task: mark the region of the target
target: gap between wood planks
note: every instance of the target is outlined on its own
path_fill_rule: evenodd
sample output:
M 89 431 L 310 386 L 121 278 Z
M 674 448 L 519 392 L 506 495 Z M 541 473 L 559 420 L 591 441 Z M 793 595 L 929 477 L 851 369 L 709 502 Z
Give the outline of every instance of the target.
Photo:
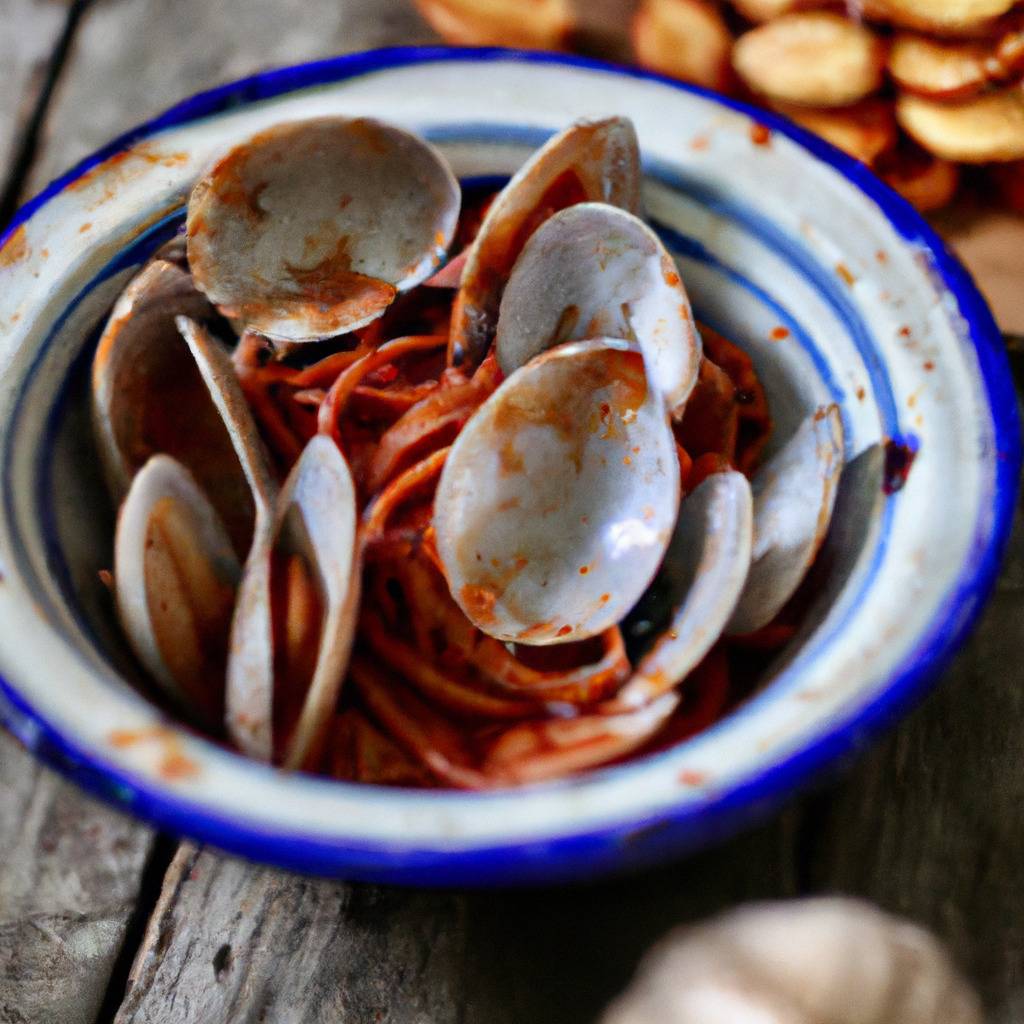
M 96 1016 L 96 1024 L 112 1024 L 125 996 L 130 972 L 144 937 L 148 923 L 159 899 L 168 869 L 180 844 L 176 838 L 160 833 L 155 837 L 144 866 L 133 911 L 127 925 L 121 947 L 111 969 L 102 1001 Z
M 66 64 L 68 55 L 83 13 L 92 0 L 72 0 L 67 12 L 64 26 L 48 62 L 42 87 L 23 129 L 20 141 L 16 147 L 0 195 L 0 232 L 7 226 L 20 204 L 20 199 L 38 150 L 41 129 L 49 109 L 55 87 Z

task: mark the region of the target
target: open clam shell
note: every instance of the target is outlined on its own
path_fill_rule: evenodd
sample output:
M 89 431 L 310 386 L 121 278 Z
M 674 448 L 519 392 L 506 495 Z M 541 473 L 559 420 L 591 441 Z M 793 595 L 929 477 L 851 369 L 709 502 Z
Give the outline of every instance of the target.
M 245 567 L 231 633 L 231 651 L 227 673 L 227 722 L 230 735 L 244 752 L 266 761 L 273 760 L 291 769 L 309 766 L 316 757 L 348 665 L 358 611 L 359 569 L 356 540 L 357 517 L 355 488 L 346 460 L 332 440 L 320 434 L 310 441 L 284 484 L 270 528 L 260 533 Z
M 823 408 L 804 421 L 792 438 L 755 474 L 752 485 L 754 501 L 754 543 L 750 570 L 741 596 L 725 631 L 733 635 L 753 632 L 768 624 L 781 610 L 803 580 L 825 538 L 828 529 L 844 459 L 842 422 L 836 405 Z
M 208 727 L 219 729 L 224 705 L 224 677 L 230 621 L 241 569 L 226 530 L 210 502 L 185 467 L 167 455 L 154 455 L 136 475 L 119 514 L 115 538 L 114 567 L 116 606 L 126 637 L 140 661 L 166 693 L 190 715 Z
M 152 455 L 162 452 L 172 456 L 188 468 L 226 526 L 239 556 L 243 557 L 252 536 L 254 511 L 247 483 L 235 456 L 232 441 L 217 408 L 210 398 L 201 373 L 177 327 L 175 316 L 203 319 L 214 313 L 208 301 L 194 287 L 187 272 L 171 262 L 155 259 L 135 277 L 117 301 L 101 337 L 92 366 L 92 416 L 97 443 L 108 484 L 115 501 L 121 502 L 135 475 Z
M 683 500 L 675 530 L 659 576 L 666 585 L 666 596 L 673 609 L 669 625 L 640 660 L 631 679 L 617 695 L 614 703 L 625 708 L 643 706 L 681 682 L 700 662 L 718 639 L 736 608 L 750 569 L 753 535 L 753 508 L 750 484 L 741 473 L 730 471 L 711 475 Z
M 434 517 L 438 552 L 454 599 L 480 630 L 502 640 L 541 645 L 587 638 L 618 622 L 643 592 L 661 562 L 675 522 L 679 500 L 679 465 L 661 396 L 648 389 L 641 356 L 618 339 L 599 339 L 562 345 L 543 354 L 508 377 L 466 424 L 450 450 L 437 490 Z
M 640 219 L 621 209 L 602 203 L 580 203 L 552 215 L 528 240 L 512 271 L 501 301 L 495 344 L 498 363 L 507 375 L 546 349 L 565 342 L 598 337 L 621 338 L 635 343 L 643 354 L 648 381 L 664 395 L 670 409 L 682 406 L 696 382 L 701 354 L 701 344 L 688 299 L 674 262 L 656 234 Z
M 270 466 L 270 462 L 228 352 L 203 325 L 184 316 L 177 316 L 175 323 L 191 352 L 213 404 L 220 416 L 235 455 L 236 464 L 240 466 L 254 505 L 255 524 L 251 535 L 258 533 L 271 516 L 277 489 Z
M 225 315 L 268 337 L 293 342 L 310 341 L 352 331 L 380 316 L 397 294 L 424 280 L 437 267 L 455 232 L 460 202 L 459 184 L 443 159 L 428 143 L 397 127 L 367 118 L 327 117 L 273 126 L 232 149 L 194 188 L 188 208 L 188 257 L 197 285 Z
M 875 442 L 844 464 L 837 488 L 831 523 L 825 540 L 808 575 L 814 578 L 813 600 L 801 616 L 799 624 L 785 656 L 786 661 L 799 656 L 802 641 L 814 633 L 843 602 L 844 596 L 857 589 L 852 584 L 865 569 L 865 552 L 871 551 L 882 530 L 886 504 L 890 500 L 885 488 L 886 447 Z M 773 672 L 787 662 L 773 662 Z
M 580 202 L 592 201 L 608 203 L 636 213 L 640 204 L 640 178 L 638 145 L 632 122 L 622 117 L 580 122 L 553 137 L 524 164 L 493 202 L 468 255 L 452 316 L 449 359 L 451 363 L 475 365 L 482 360 L 493 338 L 501 295 L 511 269 L 530 236 L 552 213 Z

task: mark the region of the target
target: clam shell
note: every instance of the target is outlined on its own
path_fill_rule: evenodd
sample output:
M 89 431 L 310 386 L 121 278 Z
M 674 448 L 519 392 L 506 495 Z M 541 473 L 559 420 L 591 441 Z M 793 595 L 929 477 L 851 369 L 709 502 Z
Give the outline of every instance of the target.
M 751 567 L 743 592 L 725 631 L 733 635 L 753 632 L 766 625 L 777 615 L 802 582 L 826 536 L 844 460 L 842 422 L 836 405 L 822 408 L 803 422 L 791 439 L 756 473 L 752 484 L 754 503 L 754 540 Z
M 227 350 L 204 326 L 184 316 L 178 316 L 175 322 L 193 357 L 213 403 L 221 418 L 255 505 L 256 533 L 269 519 L 275 501 L 277 489 L 270 466 L 270 460 L 259 434 Z
M 877 443 L 869 446 L 844 465 L 836 491 L 836 497 L 828 533 L 812 568 L 815 583 L 813 601 L 801 617 L 798 628 L 783 658 L 773 662 L 773 672 L 780 671 L 783 666 L 800 654 L 802 640 L 815 632 L 837 609 L 841 611 L 844 599 L 857 592 L 856 581 L 867 569 L 869 561 L 864 554 L 873 550 L 883 527 L 885 508 L 889 498 L 884 488 L 885 448 Z
M 661 392 L 670 408 L 681 408 L 695 384 L 701 355 L 701 344 L 688 299 L 674 261 L 654 232 L 641 219 L 612 205 L 582 202 L 550 216 L 528 240 L 513 269 L 501 301 L 495 344 L 496 357 L 507 375 L 546 349 L 565 342 L 597 337 L 621 338 L 634 342 L 643 354 L 648 380 Z
M 136 475 L 118 517 L 114 556 L 115 595 L 118 614 L 130 646 L 153 678 L 186 712 L 208 727 L 219 728 L 224 704 L 223 674 L 231 615 L 241 570 L 226 530 L 210 502 L 184 466 L 167 455 L 154 455 Z
M 581 639 L 597 633 L 619 621 L 645 589 L 658 568 L 672 532 L 679 504 L 679 465 L 661 396 L 648 390 L 641 357 L 615 338 L 569 343 L 546 352 L 508 377 L 466 424 L 451 448 L 436 491 L 434 520 L 438 550 L 453 597 L 474 624 L 498 639 L 540 645 Z
M 518 255 L 534 230 L 553 212 L 579 202 L 592 201 L 608 203 L 636 213 L 640 206 L 640 177 L 638 145 L 631 120 L 617 117 L 603 120 L 578 122 L 549 140 L 519 170 L 492 203 L 467 258 L 453 312 L 449 362 L 474 366 L 482 360 L 492 340 L 502 291 Z
M 92 416 L 97 443 L 107 482 L 115 501 L 121 502 L 134 476 L 152 455 L 163 452 L 177 459 L 191 472 L 225 524 L 239 555 L 243 557 L 252 536 L 254 511 L 247 484 L 234 453 L 231 439 L 176 325 L 175 316 L 182 315 L 201 319 L 215 313 L 207 300 L 194 287 L 186 271 L 172 263 L 157 259 L 146 266 L 131 282 L 116 303 L 99 342 L 92 366 Z
M 234 148 L 215 165 L 193 190 L 188 207 L 188 257 L 197 285 L 225 315 L 271 338 L 294 342 L 312 341 L 354 330 L 381 315 L 397 294 L 418 284 L 437 268 L 455 232 L 460 202 L 459 182 L 438 152 L 421 139 L 397 127 L 367 118 L 325 117 L 273 126 Z
M 744 587 L 750 567 L 753 537 L 753 506 L 750 484 L 741 473 L 730 471 L 711 475 L 683 500 L 677 524 L 659 576 L 667 585 L 667 599 L 674 609 L 668 626 L 640 660 L 634 674 L 617 696 L 615 703 L 629 708 L 645 705 L 683 680 L 709 652 L 730 620 Z
M 357 510 L 354 484 L 345 458 L 331 439 L 319 434 L 309 442 L 284 485 L 269 529 L 260 532 L 245 568 L 232 627 L 227 677 L 227 723 L 230 736 L 245 753 L 267 761 L 274 759 L 290 770 L 311 765 L 315 758 L 336 703 L 338 691 L 347 668 L 358 611 L 359 569 L 356 540 Z M 271 589 L 274 551 L 286 549 L 302 556 L 316 581 L 323 607 L 316 662 L 294 726 L 289 736 L 274 736 L 275 673 Z

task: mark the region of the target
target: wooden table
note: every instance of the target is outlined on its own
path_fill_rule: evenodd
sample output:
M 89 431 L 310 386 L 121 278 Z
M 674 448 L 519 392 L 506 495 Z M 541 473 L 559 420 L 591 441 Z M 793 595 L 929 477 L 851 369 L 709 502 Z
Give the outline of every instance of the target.
M 935 694 L 889 738 L 865 753 L 839 782 L 828 780 L 773 821 L 697 857 L 625 880 L 579 888 L 508 893 L 420 892 L 310 880 L 255 866 L 160 835 L 85 797 L 0 734 L 0 1023 L 58 1022 L 354 1022 L 500 1024 L 590 1021 L 626 982 L 645 949 L 670 927 L 747 899 L 825 892 L 857 893 L 926 924 L 943 938 L 984 996 L 994 1022 L 1024 1021 L 1024 672 L 1019 642 L 1024 628 L 1024 533 L 1019 523 L 998 589 L 975 636 Z M 7 175 L 1 215 L 84 153 L 188 93 L 258 69 L 388 43 L 429 41 L 434 37 L 404 0 L 95 0 L 0 0 L 0 66 L 5 94 L 0 112 L 0 175 Z M 1024 226 L 1006 218 L 946 220 L 994 301 L 1004 330 L 1024 333 L 1024 300 L 1015 273 Z

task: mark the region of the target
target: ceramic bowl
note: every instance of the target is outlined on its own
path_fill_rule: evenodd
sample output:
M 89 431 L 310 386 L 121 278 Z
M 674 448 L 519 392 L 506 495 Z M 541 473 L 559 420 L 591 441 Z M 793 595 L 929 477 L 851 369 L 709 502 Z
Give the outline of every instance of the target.
M 1020 453 L 1014 394 L 996 326 L 972 282 L 923 221 L 863 167 L 777 117 L 656 76 L 566 57 L 494 50 L 404 49 L 361 54 L 257 76 L 190 99 L 85 160 L 21 210 L 0 251 L 0 714 L 27 746 L 83 784 L 137 816 L 252 858 L 317 873 L 420 884 L 484 884 L 576 878 L 652 861 L 711 841 L 769 811 L 904 710 L 961 642 L 994 578 L 1014 505 Z M 463 180 L 508 175 L 550 134 L 578 118 L 624 114 L 636 123 L 644 159 L 646 210 L 676 256 L 699 316 L 750 350 L 771 397 L 778 444 L 817 403 L 835 400 L 842 410 L 849 459 L 864 453 L 846 474 L 808 625 L 757 695 L 716 726 L 668 752 L 571 780 L 488 794 L 389 790 L 282 773 L 223 750 L 169 721 L 126 681 L 97 569 L 109 564 L 111 515 L 100 485 L 85 412 L 83 381 L 99 324 L 133 270 L 177 227 L 191 183 L 220 151 L 274 122 L 334 113 L 378 116 L 410 127 L 439 145 Z

